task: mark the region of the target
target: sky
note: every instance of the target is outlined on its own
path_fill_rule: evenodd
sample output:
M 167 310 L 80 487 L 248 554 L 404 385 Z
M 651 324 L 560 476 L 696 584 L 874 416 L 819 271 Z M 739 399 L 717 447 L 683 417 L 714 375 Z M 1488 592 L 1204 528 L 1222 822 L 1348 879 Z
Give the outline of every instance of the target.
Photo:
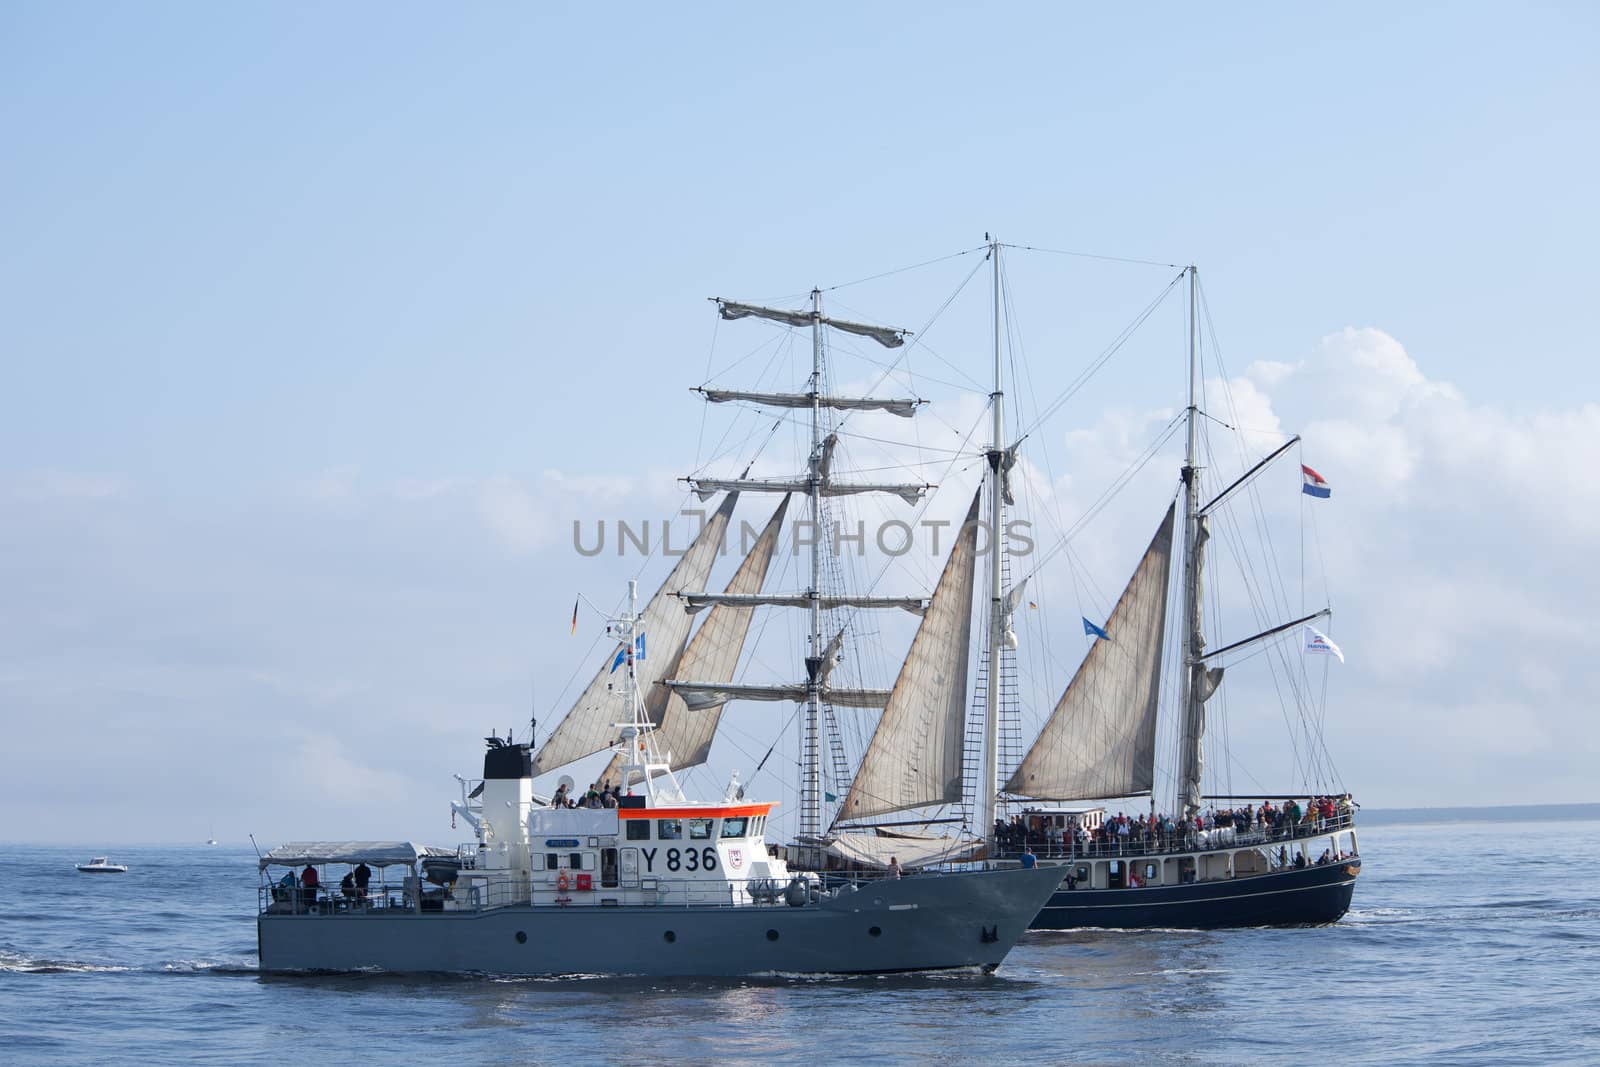
M 1014 245 L 1199 266 L 1209 315 L 1206 403 L 1259 451 L 1291 432 L 1336 492 L 1307 518 L 1289 462 L 1262 491 L 1269 526 L 1288 532 L 1284 607 L 1331 602 L 1347 662 L 1329 674 L 1323 733 L 1343 783 L 1371 806 L 1595 801 L 1596 582 L 1588 550 L 1600 532 L 1600 367 L 1590 318 L 1600 16 L 1583 4 L 1095 9 L 1062 5 L 824 5 L 796 13 L 721 7 L 346 4 L 73 6 L 13 2 L 0 19 L 0 839 L 94 843 L 394 836 L 447 841 L 451 773 L 477 774 L 484 733 L 557 716 L 569 680 L 594 668 L 596 613 L 566 632 L 577 593 L 609 608 L 621 578 L 664 569 L 572 552 L 571 522 L 672 516 L 685 500 L 676 478 L 710 462 L 738 419 L 687 392 L 703 383 L 765 385 L 797 385 L 810 353 L 750 324 L 716 324 L 708 295 L 799 304 L 807 292 L 938 259 L 940 263 L 828 292 L 829 308 L 927 334 L 891 383 L 934 401 L 916 429 L 851 457 L 861 469 L 952 445 L 979 418 L 988 374 L 984 277 L 960 288 L 989 232 Z M 1017 250 L 1005 253 L 1021 378 L 1012 428 L 1030 431 L 1029 488 L 1040 512 L 1071 526 L 1182 406 L 1182 306 L 1170 299 L 1102 372 L 1038 426 L 1028 423 L 1170 282 L 1177 269 Z M 1072 544 L 1073 576 L 1057 580 L 1065 627 L 1113 598 L 1173 488 L 1170 447 Z M 1287 773 L 1271 680 L 1244 681 L 1228 698 L 1229 756 L 1269 787 Z M 748 714 L 698 784 L 708 789 L 792 736 L 770 710 Z M 835 372 L 842 387 L 879 385 L 871 351 L 848 345 Z M 1073 666 L 1082 643 L 1024 634 L 1033 651 Z M 896 576 L 929 581 L 937 561 L 921 560 Z

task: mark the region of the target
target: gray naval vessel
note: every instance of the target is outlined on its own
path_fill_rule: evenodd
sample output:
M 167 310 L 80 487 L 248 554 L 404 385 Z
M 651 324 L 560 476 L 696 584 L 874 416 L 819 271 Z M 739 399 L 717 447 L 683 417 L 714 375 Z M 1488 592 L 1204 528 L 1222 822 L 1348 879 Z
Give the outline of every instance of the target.
M 259 962 L 266 971 L 480 972 L 522 975 L 619 974 L 662 976 L 896 972 L 998 966 L 1061 881 L 1059 871 L 1010 869 L 864 874 L 823 884 L 815 874 L 793 872 L 764 836 L 774 803 L 746 801 L 735 779 L 722 801 L 686 800 L 660 749 L 638 682 L 642 617 L 631 608 L 613 623 L 626 672 L 614 713 L 624 713 L 616 750 L 628 790 L 591 791 L 580 803 L 565 775 L 551 798 L 534 794 L 535 754 L 530 746 L 491 736 L 481 780 L 461 779 L 462 799 L 451 807 L 477 831 L 475 842 L 452 850 L 398 842 L 300 842 L 283 845 L 260 858 Z

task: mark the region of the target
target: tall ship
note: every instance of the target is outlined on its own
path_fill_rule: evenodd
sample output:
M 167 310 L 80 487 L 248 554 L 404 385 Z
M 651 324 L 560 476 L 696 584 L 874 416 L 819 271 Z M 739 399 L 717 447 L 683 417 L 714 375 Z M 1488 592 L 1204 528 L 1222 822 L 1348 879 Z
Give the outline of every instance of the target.
M 400 841 L 315 841 L 287 843 L 260 857 L 259 956 L 266 970 L 475 971 L 527 975 L 604 974 L 732 976 L 750 974 L 869 973 L 996 968 L 1060 884 L 1060 872 L 999 863 L 906 874 L 894 862 L 823 874 L 804 859 L 822 855 L 822 785 L 817 744 L 825 708 L 884 708 L 884 722 L 902 722 L 908 709 L 933 704 L 964 709 L 966 674 L 944 660 L 975 562 L 975 501 L 931 599 L 822 593 L 823 550 L 812 540 L 809 589 L 799 594 L 762 592 L 791 498 L 803 494 L 815 529 L 830 497 L 880 492 L 915 501 L 928 486 L 836 480 L 829 469 L 836 438 L 820 434 L 819 412 L 877 410 L 910 415 L 916 401 L 830 394 L 823 386 L 823 334 L 833 330 L 898 348 L 906 332 L 826 316 L 816 298 L 800 313 L 719 300 L 722 319 L 758 318 L 807 326 L 813 334 L 813 369 L 804 394 L 705 393 L 710 402 L 740 401 L 812 412 L 812 447 L 806 474 L 793 479 L 695 479 L 694 493 L 721 500 L 642 609 L 634 580 L 623 610 L 607 619 L 603 657 L 593 678 L 542 744 L 490 735 L 481 778 L 463 778 L 451 812 L 475 831 L 474 840 L 453 850 Z M 805 712 L 807 745 L 800 788 L 799 836 L 792 847 L 767 843 L 775 802 L 750 800 L 735 773 L 717 801 L 691 800 L 678 780 L 682 771 L 706 762 L 724 704 L 739 698 L 791 702 Z M 822 634 L 828 611 L 903 608 L 924 620 L 890 691 L 839 684 L 835 677 L 842 637 Z M 802 681 L 759 685 L 732 681 L 757 606 L 800 607 L 811 621 Z M 779 502 L 723 591 L 706 589 L 713 565 L 725 549 L 734 508 L 743 492 L 777 493 Z M 581 792 L 566 768 L 609 752 L 595 785 Z M 941 730 L 940 723 L 905 721 L 910 730 Z
M 991 826 L 991 851 L 1063 868 L 1063 885 L 1032 923 L 1035 928 L 1209 928 L 1316 925 L 1335 922 L 1348 911 L 1361 869 L 1352 796 L 1334 783 L 1331 760 L 1323 761 L 1321 789 L 1304 785 L 1252 794 L 1208 793 L 1204 790 L 1208 704 L 1219 694 L 1228 658 L 1247 659 L 1276 642 L 1289 699 L 1300 702 L 1309 750 L 1323 746 L 1307 660 L 1344 659 L 1337 645 L 1312 625 L 1332 614 L 1328 609 L 1270 622 L 1259 632 L 1209 648 L 1204 634 L 1207 549 L 1218 509 L 1251 493 L 1253 480 L 1301 443 L 1294 435 L 1231 480 L 1209 479 L 1200 448 L 1200 310 L 1197 268 L 1188 266 L 1180 277 L 1188 293 L 1188 395 L 1182 418 L 1186 443 L 1173 500 L 1103 626 L 1082 620 L 1091 646 L 1030 748 L 998 787 L 1013 812 Z M 1169 637 L 1176 647 L 1176 741 L 1172 807 L 1157 810 L 1157 728 L 1163 685 L 1163 651 Z M 1318 499 L 1330 496 L 1325 479 L 1302 464 L 1302 492 Z M 1125 804 L 1147 798 L 1147 810 L 1111 816 L 1109 802 Z
M 788 861 L 827 878 L 896 863 L 940 871 L 1000 861 L 1043 865 L 1061 871 L 1061 887 L 1033 921 L 1034 928 L 1304 925 L 1334 922 L 1347 912 L 1360 868 L 1353 799 L 1338 782 L 1321 736 L 1327 680 L 1319 688 L 1310 674 L 1340 652 L 1320 629 L 1328 609 L 1286 617 L 1287 595 L 1266 596 L 1246 549 L 1234 554 L 1245 575 L 1258 632 L 1209 647 L 1204 636 L 1208 545 L 1219 517 L 1235 543 L 1266 527 L 1257 481 L 1301 444 L 1292 436 L 1259 455 L 1241 446 L 1240 473 L 1223 475 L 1222 448 L 1207 435 L 1235 429 L 1201 406 L 1201 292 L 1195 267 L 1180 268 L 1162 295 L 1186 294 L 1187 399 L 1168 431 L 1184 433 L 1185 450 L 1159 521 L 1126 587 L 1101 622 L 1083 618 L 1086 655 L 1023 747 L 1025 699 L 1017 682 L 1019 635 L 1033 619 L 1046 565 L 1074 536 L 1069 530 L 1039 559 L 1012 555 L 1008 531 L 1035 488 L 1021 475 L 1027 429 L 1008 421 L 1006 368 L 1019 366 L 998 239 L 980 247 L 991 273 L 992 377 L 986 400 L 987 443 L 974 444 L 971 432 L 948 465 L 975 461 L 983 474 L 940 575 L 927 600 L 846 594 L 821 564 L 829 555 L 812 550 L 808 587 L 788 594 L 746 590 L 682 595 L 690 611 L 784 607 L 807 611 L 805 679 L 787 684 L 732 682 L 732 659 L 710 671 L 700 654 L 688 655 L 665 685 L 664 730 L 735 700 L 796 701 L 800 706 L 800 820 Z M 699 391 L 711 404 L 739 403 L 798 422 L 811 444 L 806 472 L 785 477 L 690 478 L 695 492 L 806 493 L 809 526 L 837 558 L 849 537 L 826 507 L 833 498 L 878 492 L 917 505 L 936 485 L 881 483 L 842 475 L 837 457 L 844 423 L 866 409 L 909 419 L 919 400 L 843 400 L 824 391 L 826 325 L 821 292 L 812 292 L 810 308 L 791 310 L 717 301 L 722 320 L 764 319 L 810 334 L 814 365 L 807 391 L 789 394 L 703 386 Z M 1303 729 L 1293 763 L 1306 780 L 1248 794 L 1207 786 L 1208 705 L 1221 704 L 1224 670 L 1258 657 L 1272 666 L 1274 684 Z M 875 691 L 834 681 L 848 641 L 871 645 L 867 614 L 898 607 L 921 618 L 892 689 Z M 847 751 L 850 709 L 870 709 L 860 755 Z M 843 329 L 893 348 L 902 335 L 845 323 Z M 710 734 L 695 734 L 673 747 L 703 762 Z M 1303 466 L 1305 492 L 1326 497 L 1326 482 Z M 1161 767 L 1158 722 L 1174 731 Z

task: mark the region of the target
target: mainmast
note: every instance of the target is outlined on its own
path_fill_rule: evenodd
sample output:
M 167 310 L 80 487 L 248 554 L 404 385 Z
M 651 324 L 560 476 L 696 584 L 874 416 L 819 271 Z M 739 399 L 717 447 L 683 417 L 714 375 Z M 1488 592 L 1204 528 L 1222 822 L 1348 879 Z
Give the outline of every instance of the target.
M 1198 347 L 1197 270 L 1193 265 L 1189 266 L 1189 367 L 1186 450 L 1181 475 L 1184 486 L 1184 570 L 1181 650 L 1184 658 L 1183 687 L 1183 724 L 1179 763 L 1179 804 L 1185 818 L 1190 820 L 1201 808 L 1202 742 L 1205 725 L 1204 703 L 1210 692 L 1203 659 L 1204 643 L 1202 632 L 1202 553 L 1207 535 L 1198 500 L 1197 435 Z
M 987 455 L 990 471 L 988 519 L 989 608 L 987 666 L 981 765 L 974 806 L 975 832 L 986 839 L 991 834 L 997 803 L 998 755 L 997 751 L 1001 677 L 1000 658 L 1003 650 L 1001 549 L 1004 443 L 1001 336 L 1000 241 L 991 238 L 990 246 L 993 274 L 994 362 L 994 388 L 990 396 L 992 412 L 992 443 Z

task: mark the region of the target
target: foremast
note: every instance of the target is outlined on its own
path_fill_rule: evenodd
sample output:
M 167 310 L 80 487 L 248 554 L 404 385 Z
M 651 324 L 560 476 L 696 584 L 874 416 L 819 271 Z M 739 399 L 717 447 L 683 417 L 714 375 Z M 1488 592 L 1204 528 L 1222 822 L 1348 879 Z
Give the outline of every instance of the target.
M 821 684 L 823 651 L 820 585 L 821 498 L 823 465 L 821 424 L 822 366 L 822 306 L 820 289 L 813 289 L 811 322 L 813 365 L 810 381 L 811 407 L 811 447 L 808 468 L 807 498 L 811 532 L 810 579 L 808 588 L 810 629 L 806 669 L 806 709 L 802 741 L 802 772 L 799 837 L 818 839 L 822 830 L 821 744 Z
M 805 475 L 798 479 L 732 479 L 690 478 L 689 483 L 703 498 L 719 490 L 766 492 L 802 492 L 806 496 L 809 525 L 809 583 L 801 598 L 761 597 L 757 602 L 778 606 L 804 605 L 809 617 L 805 680 L 802 684 L 701 686 L 687 680 L 667 683 L 693 708 L 728 699 L 799 700 L 804 706 L 801 743 L 801 790 L 798 838 L 814 843 L 822 838 L 824 828 L 821 747 L 823 703 L 828 702 L 881 708 L 890 696 L 886 690 L 834 690 L 828 682 L 843 632 L 825 640 L 822 611 L 832 607 L 917 608 L 909 598 L 858 596 L 825 596 L 821 587 L 825 497 L 873 492 L 893 494 L 913 504 L 931 487 L 924 484 L 846 483 L 834 479 L 831 466 L 838 435 L 824 432 L 824 411 L 880 410 L 903 417 L 911 417 L 921 400 L 838 397 L 824 393 L 824 326 L 873 340 L 890 349 L 904 344 L 905 330 L 829 318 L 823 312 L 821 290 L 813 289 L 808 312 L 775 309 L 717 299 L 720 316 L 729 320 L 753 317 L 811 329 L 813 364 L 805 394 L 761 393 L 698 389 L 708 402 L 743 401 L 775 408 L 809 408 L 811 447 Z M 702 594 L 687 599 L 689 611 L 719 598 Z

